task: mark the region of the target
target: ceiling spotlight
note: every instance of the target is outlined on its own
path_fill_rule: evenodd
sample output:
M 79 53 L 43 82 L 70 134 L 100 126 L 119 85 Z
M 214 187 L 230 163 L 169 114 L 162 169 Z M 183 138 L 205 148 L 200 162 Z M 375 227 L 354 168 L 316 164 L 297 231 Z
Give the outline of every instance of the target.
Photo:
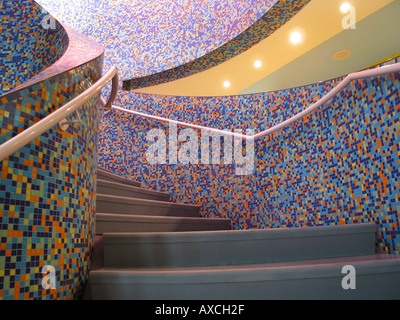
M 293 44 L 298 44 L 302 42 L 303 38 L 302 33 L 299 31 L 293 31 L 292 33 L 291 31 L 290 38 L 290 42 Z
M 262 66 L 262 62 L 259 60 L 258 60 L 254 62 L 254 67 L 256 68 L 260 68 Z
M 346 13 L 350 10 L 352 6 L 347 2 L 346 2 L 344 3 L 340 6 L 340 8 L 341 12 L 345 14 Z
M 229 81 L 225 81 L 223 84 L 224 87 L 226 88 L 230 87 L 231 83 Z

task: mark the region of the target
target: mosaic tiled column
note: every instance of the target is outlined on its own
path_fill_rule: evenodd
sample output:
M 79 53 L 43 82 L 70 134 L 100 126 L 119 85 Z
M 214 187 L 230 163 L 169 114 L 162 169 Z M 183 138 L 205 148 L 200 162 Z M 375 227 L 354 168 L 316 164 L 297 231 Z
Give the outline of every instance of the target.
M 91 254 L 94 242 L 95 188 L 95 182 L 97 163 L 97 137 L 99 98 L 93 98 L 79 110 L 82 123 L 71 126 L 64 132 L 55 127 L 19 151 L 0 163 L 1 176 L 0 197 L 0 298 L 5 299 L 77 299 L 82 293 L 91 262 Z M 34 123 L 81 92 L 101 76 L 102 59 L 100 59 L 5 98 L 0 109 L 2 141 Z M 42 280 L 45 275 L 41 269 L 47 265 L 53 266 L 55 270 L 56 288 L 43 289 Z
M 0 95 L 2 95 L 36 75 L 59 59 L 66 51 L 68 44 L 68 38 L 67 34 L 58 21 L 54 19 L 40 6 L 33 0 L 6 0 L 0 2 Z
M 8 300 L 29 299 L 78 299 L 83 293 L 91 264 L 94 241 L 94 232 L 98 130 L 100 101 L 98 96 L 93 98 L 79 109 L 81 122 L 70 126 L 66 131 L 61 131 L 57 125 L 0 163 L 0 299 Z M 12 91 L 0 97 L 0 111 L 1 143 L 16 135 L 66 103 L 89 87 L 102 76 L 103 66 L 104 48 L 91 40 L 78 34 L 67 27 L 69 45 L 65 54 L 48 68 Z

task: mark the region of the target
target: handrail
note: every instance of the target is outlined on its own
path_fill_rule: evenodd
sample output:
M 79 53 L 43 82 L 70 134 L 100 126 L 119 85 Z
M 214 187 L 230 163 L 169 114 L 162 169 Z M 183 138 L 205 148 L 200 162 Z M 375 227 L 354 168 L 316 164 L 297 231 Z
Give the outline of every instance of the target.
M 58 109 L 20 133 L 0 145 L 0 162 L 13 153 L 32 141 L 67 117 L 93 97 L 101 92 L 105 85 L 112 80 L 113 86 L 111 95 L 107 103 L 110 106 L 113 102 L 113 98 L 115 99 L 116 92 L 119 88 L 114 84 L 118 84 L 118 69 L 113 66 L 97 81 L 89 88 L 79 95 Z
M 309 114 L 314 111 L 327 102 L 346 88 L 353 80 L 364 79 L 394 73 L 400 72 L 400 63 L 395 64 L 368 70 L 356 72 L 349 75 L 327 94 L 315 103 L 313 104 L 294 116 L 273 127 L 254 135 L 254 139 L 258 139 L 264 137 L 282 129 L 297 121 L 303 117 Z
M 111 107 L 114 109 L 129 113 L 142 117 L 184 126 L 196 129 L 204 130 L 224 135 L 232 136 L 243 139 L 250 140 L 256 140 L 281 130 L 314 111 L 330 100 L 346 88 L 353 80 L 364 79 L 373 77 L 382 76 L 387 74 L 400 72 L 400 63 L 396 63 L 394 64 L 361 71 L 350 74 L 328 93 L 316 102 L 294 116 L 282 122 L 281 123 L 254 135 L 248 135 L 231 132 L 187 123 L 151 115 L 115 106 Z
M 163 121 L 164 122 L 168 122 L 172 124 L 179 125 L 196 129 L 203 130 L 215 133 L 220 134 L 231 136 L 239 138 L 250 137 L 239 133 L 231 132 L 217 129 L 203 126 L 196 125 L 178 121 L 173 120 L 156 116 L 154 116 L 123 108 L 115 106 L 112 106 L 112 109 L 114 109 L 122 111 L 133 114 L 139 116 L 155 120 Z
M 115 100 L 118 92 L 119 86 L 119 80 L 118 71 L 112 79 L 112 89 L 108 100 L 105 104 L 104 101 L 105 101 L 103 97 L 101 95 L 101 101 L 104 109 L 110 109 L 112 105 L 112 104 Z

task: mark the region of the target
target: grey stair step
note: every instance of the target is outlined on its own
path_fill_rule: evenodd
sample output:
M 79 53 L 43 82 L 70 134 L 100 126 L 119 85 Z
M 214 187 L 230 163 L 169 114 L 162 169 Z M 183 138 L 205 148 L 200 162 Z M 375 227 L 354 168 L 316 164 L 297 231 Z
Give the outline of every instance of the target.
M 142 215 L 165 216 L 199 217 L 200 206 L 185 204 L 174 203 L 170 202 L 126 197 L 115 196 L 111 195 L 97 194 L 96 203 L 96 211 L 100 213 L 109 213 L 133 215 Z
M 103 246 L 103 239 L 102 235 L 95 235 L 95 243 L 93 253 L 93 258 L 91 266 L 91 270 L 99 269 L 100 268 L 104 267 Z
M 169 193 L 160 192 L 142 188 L 135 186 L 128 185 L 121 183 L 99 179 L 97 179 L 97 193 L 101 194 L 121 196 L 124 197 L 132 197 L 136 198 L 163 201 L 169 201 L 170 197 Z
M 375 254 L 375 224 L 358 224 L 354 225 L 328 226 L 299 228 L 255 230 L 242 230 L 170 233 L 116 233 L 103 235 L 104 245 L 104 256 L 105 266 L 112 267 L 163 267 L 240 264 L 312 259 L 357 255 Z
M 283 300 L 294 299 L 298 300 L 347 299 L 373 299 L 396 300 L 400 299 L 400 256 L 380 255 L 363 256 L 328 259 L 309 260 L 263 264 L 204 267 L 175 268 L 128 269 L 104 268 L 90 272 L 90 285 L 93 299 L 146 300 Z M 345 290 L 342 286 L 342 281 L 347 274 L 342 272 L 345 265 L 350 265 L 354 267 L 356 289 L 349 289 Z
M 140 187 L 140 182 L 135 181 L 118 175 L 114 174 L 103 169 L 99 169 L 98 167 L 97 172 L 97 179 L 105 180 L 110 181 L 119 182 L 117 183 L 122 183 L 134 186 Z
M 231 222 L 230 219 L 212 219 L 208 218 L 178 217 L 145 216 L 108 214 L 96 213 L 96 234 L 126 232 L 181 232 L 188 231 L 211 230 L 230 230 L 231 226 Z

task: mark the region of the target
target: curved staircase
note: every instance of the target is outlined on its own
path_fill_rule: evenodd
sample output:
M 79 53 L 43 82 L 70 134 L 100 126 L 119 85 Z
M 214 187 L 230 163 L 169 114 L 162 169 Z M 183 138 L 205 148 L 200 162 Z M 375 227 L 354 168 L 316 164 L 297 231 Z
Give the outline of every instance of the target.
M 96 243 L 93 263 L 86 292 L 86 299 L 188 300 L 225 300 L 302 299 L 400 299 L 400 257 L 376 252 L 375 247 L 375 223 L 333 226 L 256 230 L 230 230 L 230 220 L 203 218 L 199 216 L 199 206 L 171 203 L 168 194 L 141 188 L 139 183 L 118 176 L 99 168 L 97 185 Z M 349 264 L 354 269 L 354 274 L 347 274 Z M 355 287 L 347 287 L 346 282 L 351 282 Z

